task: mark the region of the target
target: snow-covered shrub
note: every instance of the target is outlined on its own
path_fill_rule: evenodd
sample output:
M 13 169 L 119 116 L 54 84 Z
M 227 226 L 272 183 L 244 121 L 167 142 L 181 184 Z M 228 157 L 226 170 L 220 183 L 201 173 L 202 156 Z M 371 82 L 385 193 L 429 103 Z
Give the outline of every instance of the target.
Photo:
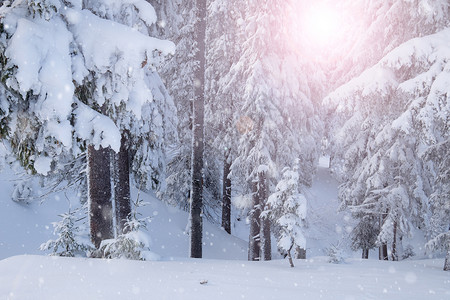
M 52 224 L 54 228 L 54 234 L 58 237 L 54 240 L 49 240 L 45 243 L 41 244 L 40 249 L 44 251 L 49 250 L 53 252 L 49 255 L 58 256 L 72 257 L 77 256 L 86 256 L 87 251 L 90 251 L 92 247 L 88 239 L 83 239 L 82 234 L 82 229 L 76 223 L 81 220 L 76 216 L 80 209 L 70 210 L 66 213 L 59 215 L 62 219 L 58 222 L 53 222 Z
M 412 246 L 411 245 L 407 245 L 404 250 L 402 256 L 402 260 L 403 260 L 407 259 L 416 255 L 416 253 L 414 251 Z
M 103 240 L 100 246 L 100 250 L 105 258 L 122 258 L 134 260 L 145 260 L 142 252 L 149 248 L 149 245 L 147 237 L 145 233 L 143 233 L 141 228 L 145 228 L 146 224 L 145 225 L 146 220 L 142 219 L 137 219 L 129 218 L 125 224 L 125 229 L 123 230 L 127 232 L 119 235 L 114 239 Z
M 103 240 L 96 255 L 107 258 L 121 258 L 135 260 L 145 260 L 146 254 L 149 248 L 149 242 L 147 234 L 144 232 L 149 218 L 138 218 L 137 208 L 146 204 L 143 201 L 138 199 L 134 204 L 134 210 L 128 218 L 124 225 L 123 230 L 116 238 Z
M 328 257 L 328 262 L 338 264 L 344 262 L 345 257 L 341 246 L 339 242 L 338 244 L 334 244 L 325 250 Z
M 425 245 L 427 250 L 430 251 L 445 251 L 446 255 L 444 265 L 444 270 L 446 271 L 450 271 L 450 231 L 447 231 L 447 232 L 440 234 L 431 240 Z
M 33 197 L 33 184 L 32 179 L 24 179 L 17 182 L 14 186 L 14 187 L 13 191 L 11 195 L 12 200 L 16 201 L 17 202 L 27 204 L 31 202 L 31 198 Z

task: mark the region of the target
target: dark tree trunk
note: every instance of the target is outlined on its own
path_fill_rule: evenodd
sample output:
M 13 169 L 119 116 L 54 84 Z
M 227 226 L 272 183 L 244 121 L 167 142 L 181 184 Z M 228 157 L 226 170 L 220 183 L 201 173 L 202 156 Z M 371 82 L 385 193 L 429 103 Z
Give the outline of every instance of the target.
M 369 249 L 363 249 L 362 252 L 362 259 L 368 259 L 369 253 Z
M 261 247 L 261 260 L 271 260 L 271 237 L 270 220 L 267 216 L 263 218 L 262 217 L 260 222 L 261 226 L 260 233 Z M 258 174 L 259 182 L 258 194 L 260 206 L 263 212 L 268 209 L 266 205 L 268 199 L 267 182 L 265 171 Z
M 114 155 L 115 159 L 115 181 L 114 192 L 116 216 L 116 220 L 117 234 L 127 233 L 124 230 L 127 219 L 131 213 L 130 192 L 130 185 L 129 176 L 130 172 L 129 157 L 129 132 L 125 130 L 122 134 L 121 139 L 121 144 L 119 153 Z
M 261 236 L 262 234 L 261 241 L 261 256 L 262 260 L 266 261 L 272 259 L 271 254 L 271 234 L 270 223 L 270 219 L 266 217 L 261 220 L 262 227 L 261 230 Z
M 291 249 L 290 248 L 287 252 L 289 261 L 291 267 L 294 267 L 293 258 L 292 260 L 291 252 L 292 246 Z
M 98 249 L 102 240 L 113 238 L 113 220 L 112 211 L 111 188 L 110 163 L 110 148 L 105 149 L 101 147 L 97 151 L 92 145 L 88 145 L 88 179 L 90 230 L 91 240 L 95 247 Z
M 379 249 L 379 260 L 388 260 L 388 256 L 387 245 L 386 243 L 382 243 L 382 244 Z
M 195 70 L 193 112 L 193 138 L 191 179 L 191 196 L 190 219 L 191 228 L 190 229 L 190 257 L 197 258 L 202 258 L 202 214 L 201 216 L 203 201 L 203 163 L 204 141 L 204 88 L 205 66 L 205 47 L 206 25 L 206 0 L 197 0 L 197 15 L 198 19 L 195 26 L 196 38 L 198 49 L 195 58 L 199 63 L 197 70 Z
M 297 246 L 296 253 L 296 259 L 306 259 L 306 249 L 298 247 Z
M 384 241 L 379 248 L 379 260 L 388 260 L 388 256 L 387 245 Z M 388 213 L 387 209 L 384 215 L 385 216 L 380 216 L 380 228 L 385 221 L 386 221 L 386 218 Z
M 393 236 L 392 251 L 391 255 L 392 257 L 392 261 L 398 261 L 397 246 L 397 222 L 394 222 L 393 227 Z
M 445 259 L 444 266 L 443 270 L 446 271 L 450 271 L 450 245 L 448 245 L 447 251 Z
M 229 177 L 231 166 L 230 154 L 230 150 L 225 152 L 224 157 L 223 183 L 222 207 L 222 226 L 227 233 L 231 234 L 231 180 Z
M 249 248 L 248 259 L 250 261 L 256 261 L 260 260 L 260 216 L 261 212 L 258 191 L 258 181 L 253 181 L 252 184 L 252 204 L 253 208 L 250 212 L 249 216 L 250 222 Z

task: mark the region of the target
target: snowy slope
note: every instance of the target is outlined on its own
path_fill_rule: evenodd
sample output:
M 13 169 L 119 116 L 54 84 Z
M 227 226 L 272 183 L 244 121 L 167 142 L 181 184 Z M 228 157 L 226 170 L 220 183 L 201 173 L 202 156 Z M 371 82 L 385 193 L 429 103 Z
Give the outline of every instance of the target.
M 17 175 L 6 165 L 0 175 L 0 188 L 3 192 L 0 196 L 0 232 L 0 259 L 15 255 L 26 254 L 36 254 L 41 255 L 46 254 L 38 249 L 41 243 L 54 238 L 51 222 L 60 221 L 58 215 L 69 210 L 69 199 L 73 208 L 79 205 L 76 195 L 72 192 L 68 191 L 50 195 L 45 201 L 35 200 L 29 205 L 23 205 L 12 201 L 10 197 Z M 319 167 L 312 187 L 305 192 L 308 202 L 307 258 L 326 255 L 326 249 L 333 245 L 338 245 L 343 250 L 346 257 L 359 257 L 360 253 L 351 251 L 348 247 L 348 233 L 352 230 L 353 223 L 350 213 L 338 212 L 339 203 L 337 197 L 338 184 L 329 173 L 327 157 L 323 157 L 320 161 Z M 186 258 L 188 254 L 188 248 L 189 236 L 185 233 L 188 219 L 187 213 L 166 205 L 152 196 L 141 192 L 137 196 L 137 190 L 132 189 L 132 199 L 141 198 L 150 204 L 141 208 L 142 217 L 151 217 L 151 222 L 147 225 L 151 251 L 155 253 L 163 260 Z M 204 257 L 210 259 L 228 259 L 247 260 L 247 244 L 249 229 L 244 216 L 240 215 L 240 221 L 236 221 L 237 215 L 234 210 L 233 220 L 232 235 L 227 234 L 215 224 L 204 221 Z M 404 245 L 412 244 L 417 257 L 422 258 L 426 257 L 423 249 L 424 241 L 422 233 L 418 232 L 412 239 L 404 237 Z M 273 258 L 280 258 L 276 250 L 276 241 L 273 237 Z M 377 252 L 372 250 L 369 258 L 378 259 Z
M 150 204 L 141 209 L 142 216 L 151 216 L 151 221 L 147 228 L 150 241 L 151 251 L 157 253 L 163 259 L 172 259 L 186 257 L 188 256 L 189 237 L 186 232 L 188 217 L 188 213 L 179 210 L 179 209 L 168 206 L 149 195 L 140 193 L 141 197 Z M 226 259 L 241 259 L 245 260 L 247 257 L 247 242 L 234 236 L 229 235 L 223 230 L 205 220 L 203 231 L 204 235 L 203 240 L 203 258 Z M 136 189 L 131 196 L 136 198 Z
M 330 264 L 319 258 L 305 261 L 296 261 L 296 268 L 290 268 L 286 261 L 257 262 L 197 259 L 189 259 L 174 261 L 139 262 L 135 261 L 31 256 L 17 256 L 0 261 L 0 299 L 19 299 L 24 300 L 44 299 L 48 300 L 105 299 L 111 300 L 120 299 L 213 299 L 217 300 L 244 299 L 346 299 L 362 299 L 409 300 L 414 299 L 443 300 L 450 299 L 450 276 L 441 270 L 443 260 L 389 262 L 350 260 L 345 264 L 338 265 Z
M 351 230 L 351 219 L 348 215 L 338 211 L 339 205 L 337 196 L 338 192 L 338 184 L 334 178 L 329 173 L 329 157 L 321 157 L 319 161 L 319 166 L 312 187 L 306 191 L 306 196 L 308 200 L 308 225 L 309 223 L 307 242 L 307 257 L 325 255 L 326 249 L 332 244 L 337 245 L 340 240 L 344 239 L 347 231 Z
M 65 212 L 70 207 L 64 195 L 59 194 L 53 195 L 41 204 L 41 199 L 37 199 L 28 205 L 18 203 L 11 200 L 11 196 L 14 184 L 19 176 L 6 165 L 0 173 L 0 188 L 1 192 L 0 197 L 0 259 L 19 254 L 43 254 L 39 249 L 40 244 L 53 237 L 53 229 L 51 223 L 58 220 L 58 214 Z
M 79 205 L 76 195 L 70 191 L 53 194 L 49 198 L 33 200 L 29 205 L 20 204 L 11 200 L 14 181 L 18 176 L 6 165 L 0 175 L 0 189 L 4 192 L 0 196 L 0 246 L 0 259 L 15 255 L 26 254 L 38 254 L 42 255 L 46 254 L 38 249 L 40 245 L 50 239 L 54 239 L 52 222 L 59 221 L 58 215 L 69 210 L 69 198 L 73 209 Z M 140 212 L 143 217 L 151 217 L 151 222 L 147 225 L 151 251 L 157 254 L 162 259 L 171 259 L 188 256 L 188 245 L 189 237 L 185 233 L 188 217 L 186 213 L 175 208 L 169 207 L 152 196 L 144 193 L 139 193 L 139 197 L 150 204 L 141 208 Z M 204 257 L 222 259 L 247 259 L 247 243 L 240 239 L 229 235 L 216 226 L 204 221 Z M 134 189 L 132 193 L 132 199 L 136 199 L 138 192 Z

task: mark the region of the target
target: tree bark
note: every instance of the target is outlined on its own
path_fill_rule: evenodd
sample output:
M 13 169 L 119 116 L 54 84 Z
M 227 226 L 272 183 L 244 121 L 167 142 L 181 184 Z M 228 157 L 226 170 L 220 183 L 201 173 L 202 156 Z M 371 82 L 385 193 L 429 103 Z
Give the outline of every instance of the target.
M 125 224 L 128 218 L 131 213 L 130 192 L 130 185 L 129 176 L 130 172 L 129 157 L 129 132 L 126 130 L 124 130 L 121 137 L 121 142 L 120 151 L 114 155 L 115 159 L 115 180 L 114 193 L 116 216 L 116 220 L 117 234 L 125 233 Z
M 306 259 L 306 249 L 298 247 L 297 246 L 296 253 L 296 258 L 299 259 Z
M 384 241 L 379 248 L 379 260 L 388 260 L 388 256 L 387 245 Z M 387 209 L 384 215 L 385 216 L 380 216 L 380 227 L 386 220 L 386 218 L 388 213 Z
M 450 245 L 447 245 L 447 251 L 445 259 L 444 266 L 443 270 L 446 271 L 450 271 Z
M 263 218 L 262 217 L 260 222 L 261 226 L 260 232 L 261 248 L 261 252 L 260 256 L 262 261 L 271 260 L 271 237 L 270 220 L 267 216 Z M 259 201 L 261 209 L 261 212 L 267 210 L 266 204 L 268 199 L 267 182 L 265 171 L 258 174 L 259 184 L 258 193 Z
M 362 249 L 362 259 L 368 259 L 369 253 L 369 249 Z
M 93 145 L 88 145 L 88 181 L 89 203 L 89 210 L 90 232 L 91 240 L 95 247 L 98 249 L 102 240 L 113 238 L 113 221 L 112 210 L 110 164 L 110 148 L 101 148 L 96 150 Z
M 393 227 L 393 236 L 392 249 L 391 258 L 392 256 L 392 261 L 398 261 L 397 246 L 397 222 L 394 222 Z
M 195 72 L 194 89 L 193 114 L 193 138 L 191 179 L 191 193 L 190 222 L 191 226 L 190 231 L 190 257 L 195 258 L 202 258 L 202 223 L 203 187 L 203 173 L 204 131 L 204 89 L 205 67 L 205 56 L 206 16 L 206 0 L 197 0 L 197 15 L 198 19 L 195 26 L 195 31 L 197 35 L 196 39 L 198 48 L 195 58 L 199 65 Z
M 382 243 L 382 244 L 379 249 L 379 260 L 388 260 L 388 256 L 387 245 L 386 243 Z
M 227 150 L 224 155 L 224 160 L 223 183 L 222 207 L 222 226 L 227 233 L 231 235 L 231 180 L 229 177 L 231 166 L 230 154 L 230 150 Z
M 261 213 L 258 192 L 258 181 L 254 181 L 252 184 L 252 204 L 253 208 L 250 212 L 249 216 L 250 222 L 249 250 L 248 257 L 248 261 L 256 261 L 260 260 L 260 215 Z
M 290 249 L 287 251 L 288 255 L 289 262 L 291 267 L 295 267 L 294 266 L 293 260 L 291 254 L 291 249 Z

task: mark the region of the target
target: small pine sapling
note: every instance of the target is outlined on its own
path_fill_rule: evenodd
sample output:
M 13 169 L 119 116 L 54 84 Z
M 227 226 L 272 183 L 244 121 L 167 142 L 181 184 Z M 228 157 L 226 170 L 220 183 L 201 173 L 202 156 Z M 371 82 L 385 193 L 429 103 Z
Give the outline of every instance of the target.
M 138 208 L 147 204 L 144 201 L 138 198 L 134 204 L 134 209 L 128 217 L 126 222 L 124 223 L 123 232 L 119 234 L 116 238 L 112 239 L 103 240 L 99 250 L 104 258 L 121 258 L 133 260 L 145 260 L 145 253 L 149 247 L 149 243 L 147 235 L 142 231 L 147 229 L 146 228 L 149 218 L 139 218 Z
M 292 249 L 306 249 L 306 239 L 304 233 L 304 229 L 306 226 L 306 199 L 303 195 L 299 193 L 299 187 L 298 182 L 299 180 L 298 167 L 294 167 L 294 169 L 286 168 L 283 171 L 283 177 L 276 187 L 276 192 L 269 197 L 268 201 L 268 205 L 270 209 L 263 213 L 268 215 L 276 224 L 279 230 L 276 234 L 278 247 L 281 251 L 287 253 L 291 267 L 294 267 L 291 252 Z
M 328 248 L 325 250 L 328 257 L 328 262 L 331 263 L 338 264 L 344 262 L 344 255 L 341 243 L 339 241 L 337 244 L 333 244 Z
M 402 260 L 403 260 L 407 259 L 416 255 L 416 252 L 415 254 L 413 246 L 409 245 L 407 245 L 404 250 L 402 256 Z
M 44 251 L 49 250 L 53 252 L 49 255 L 56 256 L 72 257 L 79 256 L 86 256 L 86 252 L 92 250 L 92 245 L 90 245 L 89 241 L 82 238 L 82 230 L 76 223 L 85 218 L 78 218 L 77 215 L 80 209 L 71 210 L 70 207 L 67 213 L 60 214 L 61 220 L 58 222 L 53 222 L 54 232 L 53 232 L 58 238 L 54 240 L 49 240 L 45 243 L 41 244 L 40 250 Z
M 428 242 L 426 245 L 427 250 L 432 251 L 445 251 L 446 255 L 444 265 L 444 271 L 450 271 L 450 231 L 449 231 L 442 233 L 437 236 Z
M 377 220 L 377 218 L 372 215 L 368 214 L 364 215 L 360 213 L 355 214 L 355 216 L 360 221 L 353 229 L 351 233 L 351 247 L 354 251 L 358 250 L 362 250 L 362 258 L 368 260 L 369 250 L 375 248 L 376 246 L 377 233 L 378 233 L 377 227 L 379 227 Z

